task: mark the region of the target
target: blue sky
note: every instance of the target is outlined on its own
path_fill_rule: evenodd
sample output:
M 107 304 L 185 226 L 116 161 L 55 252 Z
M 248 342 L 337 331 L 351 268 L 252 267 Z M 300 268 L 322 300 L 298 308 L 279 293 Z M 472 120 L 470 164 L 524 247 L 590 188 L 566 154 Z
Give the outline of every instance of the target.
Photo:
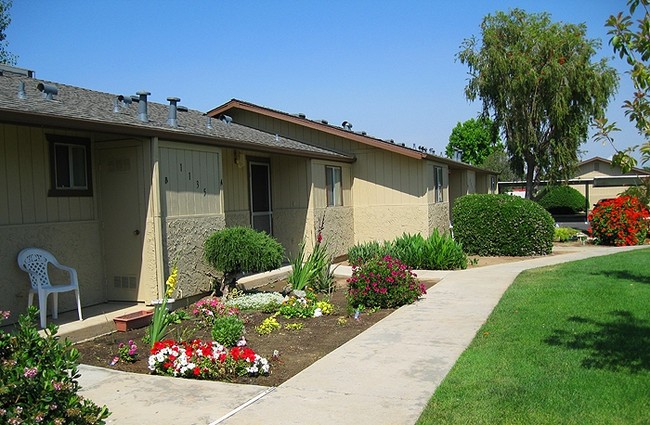
M 518 7 L 530 12 L 548 11 L 554 21 L 587 24 L 589 37 L 603 40 L 600 57 L 613 57 L 604 23 L 609 15 L 625 9 L 625 0 L 501 1 L 473 0 L 449 2 L 437 1 L 297 1 L 91 0 L 14 0 L 7 36 L 10 51 L 18 55 L 18 66 L 34 70 L 39 78 L 111 93 L 132 94 L 139 90 L 151 91 L 153 101 L 164 102 L 168 96 L 181 97 L 181 105 L 205 111 L 236 98 L 290 113 L 304 113 L 311 119 L 326 119 L 334 125 L 346 120 L 353 124 L 353 129 L 384 139 L 443 151 L 454 125 L 478 115 L 481 101 L 470 103 L 463 97 L 468 68 L 454 59 L 464 38 L 480 35 L 479 25 L 486 14 Z M 642 139 L 624 115 L 620 105 L 633 94 L 625 63 L 617 57 L 610 62 L 622 74 L 618 96 L 610 103 L 608 118 L 624 130 L 614 135 L 618 147 L 640 144 Z M 589 140 L 580 148 L 587 151 L 583 159 L 593 156 L 611 157 L 614 149 Z

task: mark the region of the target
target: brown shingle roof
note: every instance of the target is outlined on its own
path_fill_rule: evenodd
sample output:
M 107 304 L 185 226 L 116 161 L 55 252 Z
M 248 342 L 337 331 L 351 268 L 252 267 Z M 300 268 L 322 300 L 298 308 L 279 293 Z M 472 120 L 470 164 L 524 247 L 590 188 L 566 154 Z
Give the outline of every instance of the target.
M 138 117 L 138 106 L 136 102 L 127 107 L 119 106 L 119 112 L 114 112 L 114 103 L 117 95 L 27 77 L 4 72 L 0 76 L 0 121 L 7 122 L 84 130 L 89 130 L 149 137 L 158 137 L 176 141 L 206 144 L 277 153 L 350 162 L 354 160 L 353 156 L 329 150 L 233 123 L 228 124 L 216 119 L 212 119 L 212 128 L 207 128 L 207 118 L 202 112 L 191 109 L 185 112 L 178 112 L 178 128 L 167 125 L 168 105 L 148 101 L 148 122 L 141 122 Z M 43 94 L 36 89 L 39 83 L 54 85 L 59 89 L 53 100 L 44 99 Z M 20 99 L 18 95 L 20 81 L 25 84 L 26 99 Z

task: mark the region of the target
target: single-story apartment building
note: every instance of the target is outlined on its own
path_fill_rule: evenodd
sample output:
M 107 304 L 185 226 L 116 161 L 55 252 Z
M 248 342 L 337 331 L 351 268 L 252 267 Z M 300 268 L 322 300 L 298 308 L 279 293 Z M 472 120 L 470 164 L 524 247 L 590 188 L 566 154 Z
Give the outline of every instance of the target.
M 576 180 L 580 180 L 591 181 L 586 184 L 577 184 L 572 186 L 584 195 L 588 197 L 587 202 L 591 209 L 600 199 L 613 198 L 618 196 L 630 186 L 639 184 L 644 177 L 650 176 L 650 171 L 636 167 L 632 168 L 628 173 L 623 173 L 620 167 L 613 164 L 611 160 L 596 156 L 583 161 L 578 164 L 578 170 L 575 177 Z
M 168 105 L 149 101 L 150 92 L 116 95 L 34 78 L 32 71 L 4 66 L 0 68 L 0 237 L 0 264 L 7 273 L 0 285 L 3 294 L 0 309 L 22 313 L 27 306 L 28 280 L 15 261 L 19 250 L 31 246 L 49 249 L 61 263 L 77 268 L 83 307 L 114 300 L 147 303 L 162 296 L 165 281 L 172 264 L 179 265 L 179 298 L 191 299 L 212 289 L 211 269 L 202 259 L 203 243 L 211 233 L 226 226 L 245 225 L 271 233 L 290 253 L 295 253 L 303 239 L 311 247 L 318 222 L 325 217 L 324 236 L 334 255 L 344 255 L 349 247 L 358 242 L 390 239 L 405 232 L 426 234 L 449 228 L 451 200 L 466 193 L 495 191 L 496 176 L 487 171 L 432 154 L 350 131 L 345 125 L 339 127 L 233 100 L 207 114 L 180 106 L 180 98 L 168 97 Z M 61 294 L 60 311 L 75 309 L 73 294 Z

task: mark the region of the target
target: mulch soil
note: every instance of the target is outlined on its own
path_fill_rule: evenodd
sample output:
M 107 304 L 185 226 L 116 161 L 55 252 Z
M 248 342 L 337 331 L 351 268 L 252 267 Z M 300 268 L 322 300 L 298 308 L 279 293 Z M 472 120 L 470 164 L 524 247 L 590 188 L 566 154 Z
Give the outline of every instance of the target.
M 335 307 L 334 314 L 305 319 L 286 319 L 281 316 L 276 317 L 282 328 L 267 335 L 260 336 L 254 329 L 272 314 L 257 312 L 245 312 L 240 315 L 245 321 L 245 336 L 248 346 L 258 354 L 268 359 L 271 365 L 271 370 L 269 376 L 241 377 L 232 382 L 276 387 L 330 352 L 334 350 L 392 313 L 394 309 L 384 309 L 369 313 L 362 313 L 357 320 L 349 314 L 346 301 L 345 280 L 340 280 L 330 300 Z M 141 341 L 147 328 L 142 328 L 123 332 L 116 332 L 76 344 L 75 348 L 80 352 L 80 363 L 128 372 L 150 374 L 147 364 L 149 346 Z M 168 337 L 174 339 L 191 339 L 212 340 L 209 329 L 199 329 L 189 334 L 198 322 L 191 320 L 186 320 L 177 325 L 171 325 Z M 138 360 L 133 363 L 119 362 L 113 366 L 108 365 L 118 353 L 118 343 L 126 343 L 132 339 L 138 347 Z M 279 282 L 270 286 L 259 288 L 259 290 L 273 291 L 283 287 L 284 283 Z M 303 323 L 301 330 L 288 330 L 283 327 L 291 323 Z M 280 356 L 274 359 L 273 354 L 276 349 Z M 422 282 L 429 287 L 436 282 Z M 191 308 L 186 308 L 187 313 L 191 316 Z

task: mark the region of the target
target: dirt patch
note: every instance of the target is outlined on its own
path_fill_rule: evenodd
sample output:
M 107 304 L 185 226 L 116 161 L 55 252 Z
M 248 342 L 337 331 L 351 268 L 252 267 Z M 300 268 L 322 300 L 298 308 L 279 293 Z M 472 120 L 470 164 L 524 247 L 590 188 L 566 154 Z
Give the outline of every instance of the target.
M 271 372 L 268 376 L 248 377 L 239 378 L 233 382 L 269 386 L 277 386 L 392 313 L 394 309 L 384 309 L 369 313 L 362 313 L 357 320 L 348 311 L 345 295 L 345 279 L 340 279 L 330 301 L 335 307 L 334 314 L 316 318 L 302 319 L 286 319 L 278 315 L 277 319 L 283 328 L 268 335 L 259 335 L 255 330 L 270 314 L 258 312 L 242 313 L 245 324 L 247 345 L 260 355 L 267 358 L 271 364 Z M 147 328 L 143 328 L 125 332 L 117 332 L 74 345 L 80 353 L 80 363 L 129 372 L 146 374 L 150 373 L 147 366 L 148 346 L 141 341 Z M 197 338 L 204 340 L 212 340 L 209 329 L 192 330 L 196 322 L 188 320 L 176 326 L 171 327 L 168 337 L 178 340 L 185 340 Z M 108 365 L 118 351 L 118 343 L 126 343 L 132 339 L 138 347 L 138 360 L 134 363 L 119 362 L 113 366 Z M 258 289 L 265 291 L 279 290 L 284 284 L 275 282 Z M 299 330 L 288 330 L 283 327 L 291 323 L 301 323 L 303 327 Z M 436 281 L 422 281 L 428 287 L 433 286 Z M 276 349 L 279 353 L 278 359 L 273 359 L 273 354 Z

